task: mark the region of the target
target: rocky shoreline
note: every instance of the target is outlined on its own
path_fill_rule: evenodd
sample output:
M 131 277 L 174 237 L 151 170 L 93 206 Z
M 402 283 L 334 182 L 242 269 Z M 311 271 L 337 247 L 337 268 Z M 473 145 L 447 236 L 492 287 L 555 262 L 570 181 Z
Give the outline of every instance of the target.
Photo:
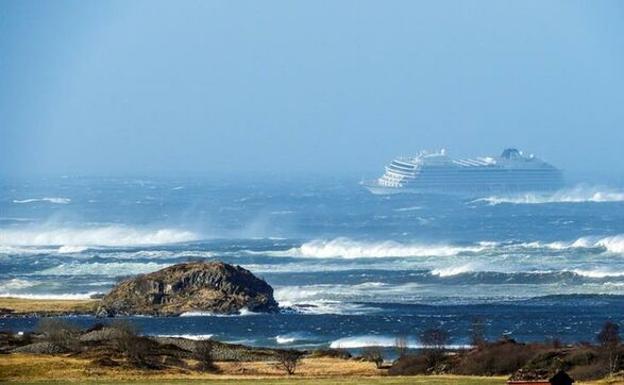
M 190 312 L 203 312 L 213 314 L 236 314 L 244 310 L 255 312 L 273 313 L 279 311 L 279 306 L 273 295 L 273 288 L 266 282 L 242 267 L 219 262 L 191 262 L 173 265 L 148 274 L 143 274 L 124 280 L 113 287 L 110 292 L 100 298 L 88 300 L 53 300 L 6 298 L 0 298 L 0 317 L 40 317 L 90 315 L 101 317 L 130 316 L 136 315 L 147 316 L 177 316 Z

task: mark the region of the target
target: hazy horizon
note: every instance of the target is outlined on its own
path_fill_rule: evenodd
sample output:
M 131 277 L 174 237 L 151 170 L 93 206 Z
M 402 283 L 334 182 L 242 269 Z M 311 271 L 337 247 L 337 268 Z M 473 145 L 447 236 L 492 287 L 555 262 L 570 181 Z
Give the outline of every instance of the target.
M 573 1 L 529 2 L 466 1 L 381 3 L 368 1 L 322 2 L 207 2 L 117 1 L 95 2 L 69 1 L 45 2 L 3 0 L 0 7 L 0 176 L 56 175 L 134 175 L 155 176 L 314 175 L 366 177 L 382 173 L 384 165 L 395 156 L 413 154 L 422 149 L 446 148 L 451 156 L 497 155 L 506 147 L 518 147 L 563 168 L 572 182 L 623 184 L 624 102 L 624 3 L 613 1 L 590 3 Z

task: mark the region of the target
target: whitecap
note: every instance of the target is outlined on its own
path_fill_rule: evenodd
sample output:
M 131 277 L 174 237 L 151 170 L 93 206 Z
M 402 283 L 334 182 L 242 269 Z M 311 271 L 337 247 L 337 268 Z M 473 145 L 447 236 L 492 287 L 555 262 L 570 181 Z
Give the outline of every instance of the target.
M 167 244 L 194 241 L 198 239 L 197 234 L 189 231 L 165 228 L 161 229 L 146 229 L 123 226 L 101 226 L 97 227 L 78 228 L 62 227 L 53 228 L 45 227 L 40 228 L 4 229 L 0 234 L 0 245 L 15 246 L 39 246 L 62 245 L 66 247 L 75 246 L 112 246 L 110 247 Z
M 363 335 L 361 336 L 356 336 L 346 337 L 335 340 L 330 343 L 330 348 L 337 349 L 354 349 L 374 346 L 379 347 L 392 347 L 396 346 L 397 337 L 373 335 Z M 425 347 L 425 346 L 412 339 L 407 339 L 407 347 L 411 349 L 419 349 Z M 472 345 L 467 345 L 447 344 L 444 348 L 451 349 L 459 349 L 470 348 Z
M 474 268 L 472 264 L 465 264 L 465 265 L 445 267 L 446 268 L 438 268 L 431 271 L 431 274 L 441 277 L 441 278 L 454 276 L 474 271 Z
M 59 247 L 59 248 L 57 252 L 62 254 L 69 253 L 79 253 L 87 250 L 89 248 L 85 246 L 75 245 L 66 245 Z
M 94 296 L 102 294 L 99 292 L 77 293 L 46 294 L 26 293 L 28 294 L 21 293 L 1 292 L 0 297 L 5 297 L 28 299 L 55 300 L 79 300 L 90 299 Z
M 98 262 L 90 263 L 81 263 L 75 262 L 73 263 L 63 264 L 33 273 L 33 275 L 47 275 L 64 276 L 87 275 L 119 276 L 123 276 L 147 273 L 162 269 L 170 265 L 151 262 L 146 263 L 130 262 L 120 262 L 102 263 Z
M 595 203 L 610 202 L 624 202 L 624 191 L 601 187 L 578 186 L 571 189 L 565 189 L 557 191 L 553 193 L 531 193 L 496 196 L 492 196 L 475 200 L 471 202 L 485 202 L 491 205 L 508 204 L 536 204 L 559 203 L 578 203 L 591 202 Z
M 238 313 L 232 314 L 227 314 L 215 313 L 207 311 L 191 311 L 180 314 L 181 317 L 204 317 L 208 316 L 213 317 L 232 317 L 245 316 L 258 315 L 262 313 L 253 312 L 246 308 L 241 308 Z
M 410 207 L 405 207 L 394 209 L 394 211 L 399 212 L 406 212 L 411 211 L 420 210 L 423 208 L 420 206 L 408 206 Z
M 174 338 L 180 338 L 199 341 L 210 340 L 215 335 L 211 334 L 158 334 L 156 335 L 152 335 L 153 337 Z
M 297 338 L 293 337 L 281 336 L 276 336 L 275 339 L 277 344 L 291 344 L 295 342 Z
M 347 238 L 342 237 L 331 240 L 314 240 L 304 243 L 300 247 L 291 249 L 279 254 L 315 258 L 344 258 L 348 259 L 357 258 L 409 257 L 444 256 L 453 256 L 467 252 L 478 252 L 484 250 L 486 246 L 477 245 L 467 246 L 455 246 L 440 244 L 421 244 L 415 243 L 405 244 L 390 240 L 375 242 L 357 241 Z
M 39 202 L 46 202 L 56 204 L 68 204 L 72 201 L 71 200 L 70 198 L 60 197 L 46 197 L 42 198 L 33 198 L 18 200 L 13 200 L 13 203 L 19 204 L 23 204 Z
M 17 290 L 29 288 L 35 286 L 39 284 L 39 282 L 35 281 L 26 280 L 17 278 L 12 279 L 0 282 L 0 292 L 4 291 Z
M 614 271 L 602 269 L 585 270 L 581 269 L 575 269 L 571 271 L 576 274 L 584 277 L 593 278 L 621 277 L 624 276 L 624 271 Z

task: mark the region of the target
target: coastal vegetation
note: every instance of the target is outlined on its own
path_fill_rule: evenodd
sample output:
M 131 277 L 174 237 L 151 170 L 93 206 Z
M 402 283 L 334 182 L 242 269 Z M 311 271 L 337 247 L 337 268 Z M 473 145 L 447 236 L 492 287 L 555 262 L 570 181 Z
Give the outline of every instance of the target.
M 143 336 L 129 322 L 116 320 L 105 323 L 97 323 L 82 331 L 70 322 L 55 318 L 43 318 L 33 332 L 19 334 L 8 332 L 0 332 L 0 379 L 20 382 L 45 380 L 51 378 L 71 380 L 96 379 L 106 381 L 121 381 L 195 379 L 227 380 L 234 378 L 258 378 L 260 383 L 280 383 L 276 378 L 285 377 L 300 379 L 315 377 L 330 378 L 317 383 L 332 383 L 331 378 L 348 377 L 354 380 L 360 377 L 367 379 L 353 383 L 392 384 L 416 383 L 426 378 L 422 383 L 441 384 L 477 384 L 500 383 L 511 375 L 516 379 L 537 379 L 546 377 L 559 370 L 565 370 L 578 380 L 590 381 L 605 378 L 616 381 L 623 368 L 623 350 L 619 340 L 619 329 L 607 321 L 597 339 L 598 344 L 564 345 L 558 342 L 540 343 L 520 343 L 508 338 L 492 342 L 484 341 L 479 345 L 469 349 L 449 350 L 444 347 L 450 336 L 443 330 L 431 329 L 422 333 L 422 341 L 428 344 L 425 348 L 413 351 L 404 350 L 403 339 L 397 338 L 397 351 L 404 351 L 393 363 L 385 363 L 384 350 L 378 347 L 369 347 L 362 350 L 360 355 L 353 356 L 346 351 L 330 349 L 311 351 L 251 347 L 210 340 L 193 340 L 181 338 Z
M 470 332 L 471 346 L 463 349 L 448 349 L 452 335 L 442 328 L 430 328 L 416 334 L 422 347 L 410 350 L 406 335 L 395 338 L 394 356 L 388 358 L 388 347 L 368 346 L 354 352 L 338 349 L 303 350 L 253 347 L 216 341 L 142 335 L 132 322 L 113 316 L 129 314 L 176 315 L 195 309 L 220 313 L 232 313 L 247 308 L 272 312 L 278 309 L 271 286 L 244 269 L 219 262 L 207 263 L 195 262 L 175 265 L 156 272 L 124 280 L 101 299 L 77 301 L 53 301 L 0 298 L 3 317 L 42 316 L 32 332 L 0 331 L 0 380 L 27 381 L 51 378 L 64 379 L 142 380 L 148 378 L 161 380 L 180 379 L 227 379 L 233 376 L 244 378 L 284 377 L 293 378 L 324 377 L 384 377 L 381 383 L 401 384 L 403 376 L 409 376 L 416 384 L 421 375 L 429 379 L 428 383 L 453 384 L 458 377 L 467 384 L 474 380 L 481 384 L 510 377 L 515 380 L 545 379 L 562 369 L 578 380 L 616 379 L 624 370 L 624 352 L 617 324 L 609 321 L 597 332 L 596 343 L 564 344 L 558 341 L 522 343 L 505 336 L 492 342 L 487 340 L 484 322 L 478 318 L 473 321 Z M 71 323 L 71 318 L 47 317 L 71 314 L 107 315 L 85 330 Z

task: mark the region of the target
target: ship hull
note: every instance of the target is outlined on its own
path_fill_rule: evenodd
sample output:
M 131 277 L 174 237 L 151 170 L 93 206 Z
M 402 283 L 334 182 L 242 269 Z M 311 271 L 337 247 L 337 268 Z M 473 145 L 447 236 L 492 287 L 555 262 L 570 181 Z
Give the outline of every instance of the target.
M 563 179 L 561 174 L 557 169 L 549 173 L 542 173 L 528 177 L 524 175 L 517 175 L 513 172 L 508 172 L 505 178 L 493 172 L 491 176 L 484 172 L 477 178 L 472 175 L 423 176 L 401 186 L 389 186 L 380 184 L 377 180 L 362 183 L 362 186 L 375 195 L 401 194 L 405 193 L 474 196 L 489 194 L 508 194 L 534 192 L 551 192 L 563 188 Z

